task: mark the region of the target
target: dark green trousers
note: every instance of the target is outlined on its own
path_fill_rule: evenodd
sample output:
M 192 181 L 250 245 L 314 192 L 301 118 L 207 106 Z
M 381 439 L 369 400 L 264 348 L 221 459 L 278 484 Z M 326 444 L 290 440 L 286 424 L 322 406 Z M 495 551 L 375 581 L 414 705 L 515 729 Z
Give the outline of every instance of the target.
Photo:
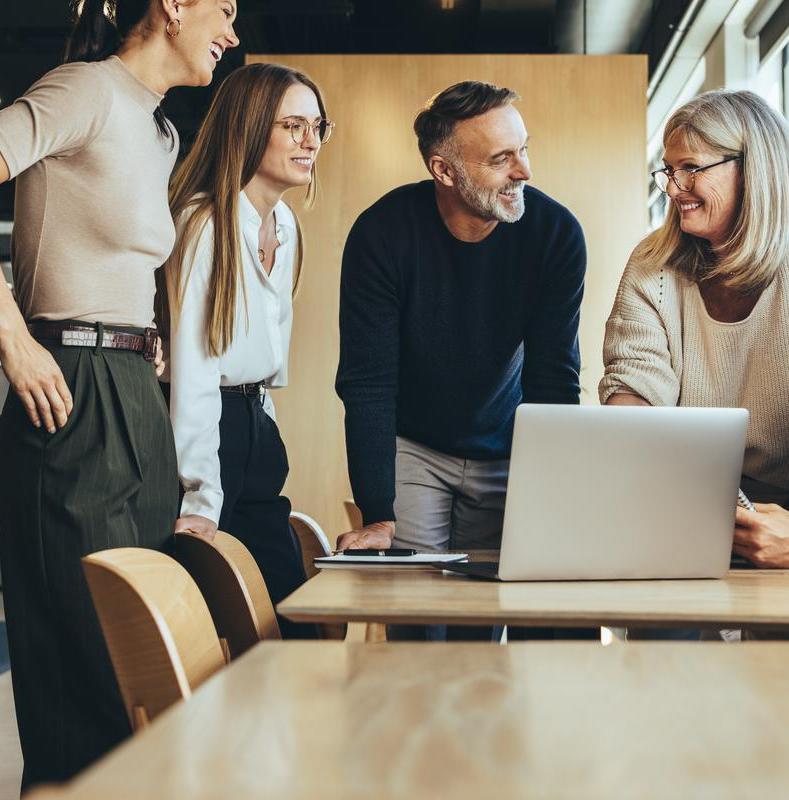
M 47 344 L 62 370 L 74 398 L 74 409 L 65 427 L 54 434 L 32 427 L 16 395 L 10 390 L 0 421 L 0 556 L 16 712 L 24 760 L 23 789 L 41 782 L 66 780 L 125 738 L 131 731 L 81 566 L 80 557 L 95 551 L 124 546 L 169 549 L 177 513 L 178 489 L 174 444 L 168 414 L 152 365 L 133 352 Z

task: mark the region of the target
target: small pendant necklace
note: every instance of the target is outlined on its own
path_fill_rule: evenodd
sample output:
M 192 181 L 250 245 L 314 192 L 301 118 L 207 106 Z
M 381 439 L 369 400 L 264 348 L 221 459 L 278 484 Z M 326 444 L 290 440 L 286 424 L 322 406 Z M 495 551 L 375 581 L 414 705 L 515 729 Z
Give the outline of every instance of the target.
M 258 250 L 258 255 L 261 265 L 265 264 L 267 252 L 265 248 L 259 247 Z M 264 236 L 264 241 L 268 242 L 268 237 Z M 273 224 L 273 211 L 271 217 L 272 222 Z M 274 226 L 274 232 L 276 237 L 276 230 Z

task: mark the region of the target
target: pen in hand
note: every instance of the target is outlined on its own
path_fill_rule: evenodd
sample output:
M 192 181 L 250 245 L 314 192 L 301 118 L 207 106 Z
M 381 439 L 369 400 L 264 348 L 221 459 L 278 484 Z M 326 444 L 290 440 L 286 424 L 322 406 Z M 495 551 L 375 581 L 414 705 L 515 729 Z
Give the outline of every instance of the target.
M 738 489 L 738 496 L 737 505 L 747 510 L 752 512 L 756 511 L 755 507 L 741 489 Z

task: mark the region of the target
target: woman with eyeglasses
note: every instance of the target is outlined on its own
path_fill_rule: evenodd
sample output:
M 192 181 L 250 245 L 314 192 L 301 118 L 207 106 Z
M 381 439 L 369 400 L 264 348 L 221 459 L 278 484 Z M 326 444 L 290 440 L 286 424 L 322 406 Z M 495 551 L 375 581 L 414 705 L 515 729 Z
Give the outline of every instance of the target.
M 789 125 L 763 99 L 748 91 L 713 91 L 695 98 L 672 115 L 664 131 L 664 168 L 652 174 L 657 185 L 671 200 L 665 223 L 637 246 L 626 267 L 606 329 L 604 349 L 605 374 L 599 386 L 601 403 L 621 405 L 744 407 L 751 412 L 741 486 L 752 500 L 785 504 L 789 501 L 789 163 Z M 747 557 L 753 553 L 737 544 L 734 549 Z
M 191 151 L 177 172 L 171 190 L 171 209 L 177 224 L 176 246 L 165 267 L 167 309 L 160 315 L 169 319 L 169 383 L 170 405 L 183 497 L 176 529 L 212 539 L 218 527 L 236 536 L 250 549 L 260 568 L 275 605 L 306 580 L 299 545 L 289 525 L 290 501 L 281 494 L 288 471 L 287 454 L 276 424 L 271 390 L 287 384 L 293 296 L 301 268 L 301 239 L 297 218 L 281 197 L 289 189 L 306 187 L 308 206 L 316 193 L 316 159 L 332 130 L 319 89 L 305 74 L 274 64 L 252 64 L 234 71 L 218 89 Z M 283 636 L 311 636 L 315 628 L 279 620 Z

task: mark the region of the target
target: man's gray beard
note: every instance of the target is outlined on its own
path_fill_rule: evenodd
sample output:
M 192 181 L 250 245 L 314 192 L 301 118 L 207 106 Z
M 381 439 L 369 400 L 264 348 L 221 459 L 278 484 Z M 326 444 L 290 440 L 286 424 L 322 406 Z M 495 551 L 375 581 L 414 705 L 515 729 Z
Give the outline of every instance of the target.
M 514 203 L 507 205 L 498 197 L 499 189 L 487 189 L 479 186 L 472 181 L 461 162 L 456 162 L 453 166 L 455 167 L 457 188 L 462 198 L 471 209 L 485 219 L 495 219 L 499 221 L 510 223 L 516 222 L 523 216 L 525 209 L 522 191 L 525 182 L 521 181 L 514 182 L 502 190 L 505 191 L 518 191 L 518 196 Z

